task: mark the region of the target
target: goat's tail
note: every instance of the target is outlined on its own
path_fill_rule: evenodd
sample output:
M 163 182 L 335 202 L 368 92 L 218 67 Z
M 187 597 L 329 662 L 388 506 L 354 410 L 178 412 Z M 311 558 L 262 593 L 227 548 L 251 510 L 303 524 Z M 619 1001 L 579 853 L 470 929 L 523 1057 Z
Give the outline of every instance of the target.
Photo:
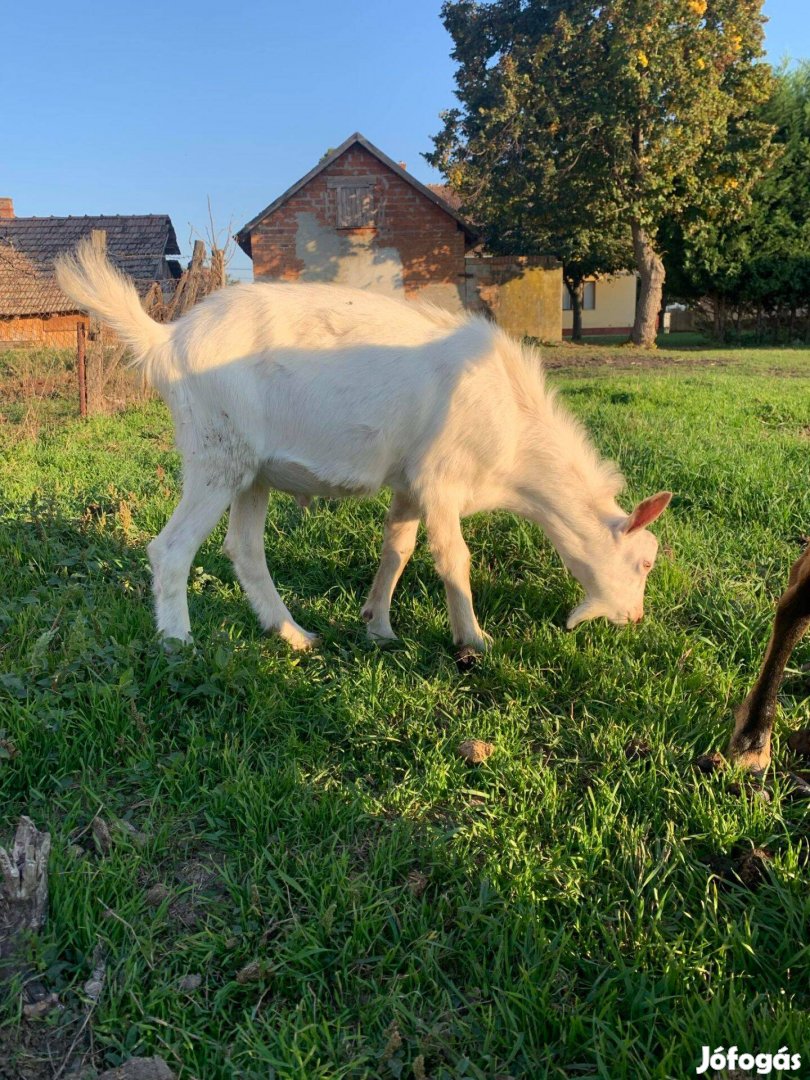
M 111 264 L 103 251 L 96 247 L 89 236 L 81 240 L 74 255 L 62 254 L 55 261 L 56 279 L 61 290 L 86 310 L 111 326 L 123 342 L 133 349 L 135 356 L 135 363 L 139 366 L 151 350 L 165 343 L 170 335 L 170 328 L 156 322 L 148 316 L 131 281 Z

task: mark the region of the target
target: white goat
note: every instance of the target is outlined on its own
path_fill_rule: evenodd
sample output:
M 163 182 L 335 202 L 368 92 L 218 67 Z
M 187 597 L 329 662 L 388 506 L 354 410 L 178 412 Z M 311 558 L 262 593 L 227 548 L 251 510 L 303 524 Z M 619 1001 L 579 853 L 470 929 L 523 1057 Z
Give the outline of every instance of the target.
M 393 490 L 379 569 L 362 612 L 370 637 L 391 640 L 390 605 L 394 588 L 414 548 L 419 521 L 423 519 L 437 570 L 444 583 L 454 641 L 480 652 L 488 644 L 474 613 L 469 580 L 469 557 L 459 519 L 476 511 L 507 509 L 540 524 L 587 595 L 568 617 L 568 627 L 602 615 L 619 625 L 642 618 L 644 587 L 657 552 L 657 539 L 644 528 L 661 514 L 672 496 L 664 491 L 641 502 L 629 516 L 615 501 L 623 482 L 614 464 L 601 460 L 578 423 L 559 406 L 545 385 L 540 356 L 483 319 L 455 315 L 361 291 L 321 284 L 259 284 L 234 286 L 215 293 L 174 324 L 158 325 L 144 313 L 133 285 L 87 242 L 56 264 L 59 286 L 77 303 L 111 325 L 134 352 L 138 364 L 169 406 L 184 467 L 183 496 L 167 526 L 149 545 L 158 629 L 166 638 L 190 639 L 186 581 L 194 554 L 229 506 L 230 516 L 225 548 L 263 627 L 279 634 L 295 648 L 308 648 L 316 638 L 296 623 L 274 586 L 264 557 L 264 526 L 271 487 L 299 496 L 371 496 L 385 486 Z

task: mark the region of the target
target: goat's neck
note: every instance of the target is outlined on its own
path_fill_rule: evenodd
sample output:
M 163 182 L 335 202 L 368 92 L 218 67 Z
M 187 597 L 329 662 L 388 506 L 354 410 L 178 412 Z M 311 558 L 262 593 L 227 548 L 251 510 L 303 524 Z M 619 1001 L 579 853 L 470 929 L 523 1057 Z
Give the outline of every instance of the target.
M 581 583 L 586 584 L 592 568 L 605 558 L 607 545 L 612 542 L 616 529 L 626 515 L 612 497 L 598 498 L 583 480 L 581 472 L 575 467 L 566 468 L 565 463 L 554 462 L 538 468 L 535 461 L 532 478 L 527 481 L 525 476 L 517 486 L 515 510 L 541 527 L 556 549 L 567 568 Z

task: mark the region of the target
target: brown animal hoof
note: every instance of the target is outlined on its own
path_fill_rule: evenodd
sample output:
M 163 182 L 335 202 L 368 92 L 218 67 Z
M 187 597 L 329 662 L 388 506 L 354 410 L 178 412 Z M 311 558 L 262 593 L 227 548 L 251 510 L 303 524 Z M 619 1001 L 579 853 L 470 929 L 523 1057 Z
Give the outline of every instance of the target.
M 729 748 L 729 757 L 733 764 L 755 775 L 760 775 L 766 772 L 770 765 L 771 761 L 770 747 L 761 749 L 735 750 L 733 743 Z
M 810 772 L 804 772 L 800 773 L 794 772 L 788 772 L 787 775 L 792 783 L 792 787 L 791 796 L 804 799 L 810 798 Z
M 734 886 L 741 886 L 753 892 L 768 879 L 769 873 L 768 867 L 772 860 L 771 852 L 764 848 L 742 849 L 738 847 L 733 850 L 730 856 L 719 854 L 710 856 L 707 863 L 716 880 L 718 887 L 725 889 Z

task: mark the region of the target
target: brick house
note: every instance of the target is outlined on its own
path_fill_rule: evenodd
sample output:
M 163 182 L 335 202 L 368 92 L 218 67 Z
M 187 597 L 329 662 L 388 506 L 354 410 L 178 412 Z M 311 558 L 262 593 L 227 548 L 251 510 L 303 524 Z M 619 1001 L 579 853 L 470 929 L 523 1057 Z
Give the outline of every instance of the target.
M 296 280 L 332 282 L 410 298 L 420 297 L 457 310 L 463 306 L 465 253 L 477 241 L 474 231 L 455 209 L 358 133 L 354 134 L 251 220 L 237 234 L 237 243 L 252 259 L 255 280 Z
M 237 243 L 252 258 L 254 280 L 316 281 L 332 282 L 412 299 L 425 299 L 449 309 L 485 312 L 512 332 L 558 341 L 561 336 L 561 272 L 555 260 L 540 256 L 490 258 L 475 249 L 478 241 L 474 228 L 461 216 L 457 199 L 442 185 L 424 185 L 360 134 L 355 133 L 249 222 L 237 233 Z
M 87 318 L 57 287 L 52 271 L 54 258 L 61 252 L 73 249 L 81 238 L 95 230 L 106 232 L 108 254 L 112 262 L 131 277 L 143 295 L 155 281 L 168 283 L 181 274 L 180 264 L 166 256 L 181 254 L 169 215 L 129 215 L 68 217 L 15 217 L 12 199 L 3 197 L 0 201 L 0 345 L 35 344 L 57 347 L 73 347 L 76 341 L 76 326 L 79 321 L 87 323 Z

